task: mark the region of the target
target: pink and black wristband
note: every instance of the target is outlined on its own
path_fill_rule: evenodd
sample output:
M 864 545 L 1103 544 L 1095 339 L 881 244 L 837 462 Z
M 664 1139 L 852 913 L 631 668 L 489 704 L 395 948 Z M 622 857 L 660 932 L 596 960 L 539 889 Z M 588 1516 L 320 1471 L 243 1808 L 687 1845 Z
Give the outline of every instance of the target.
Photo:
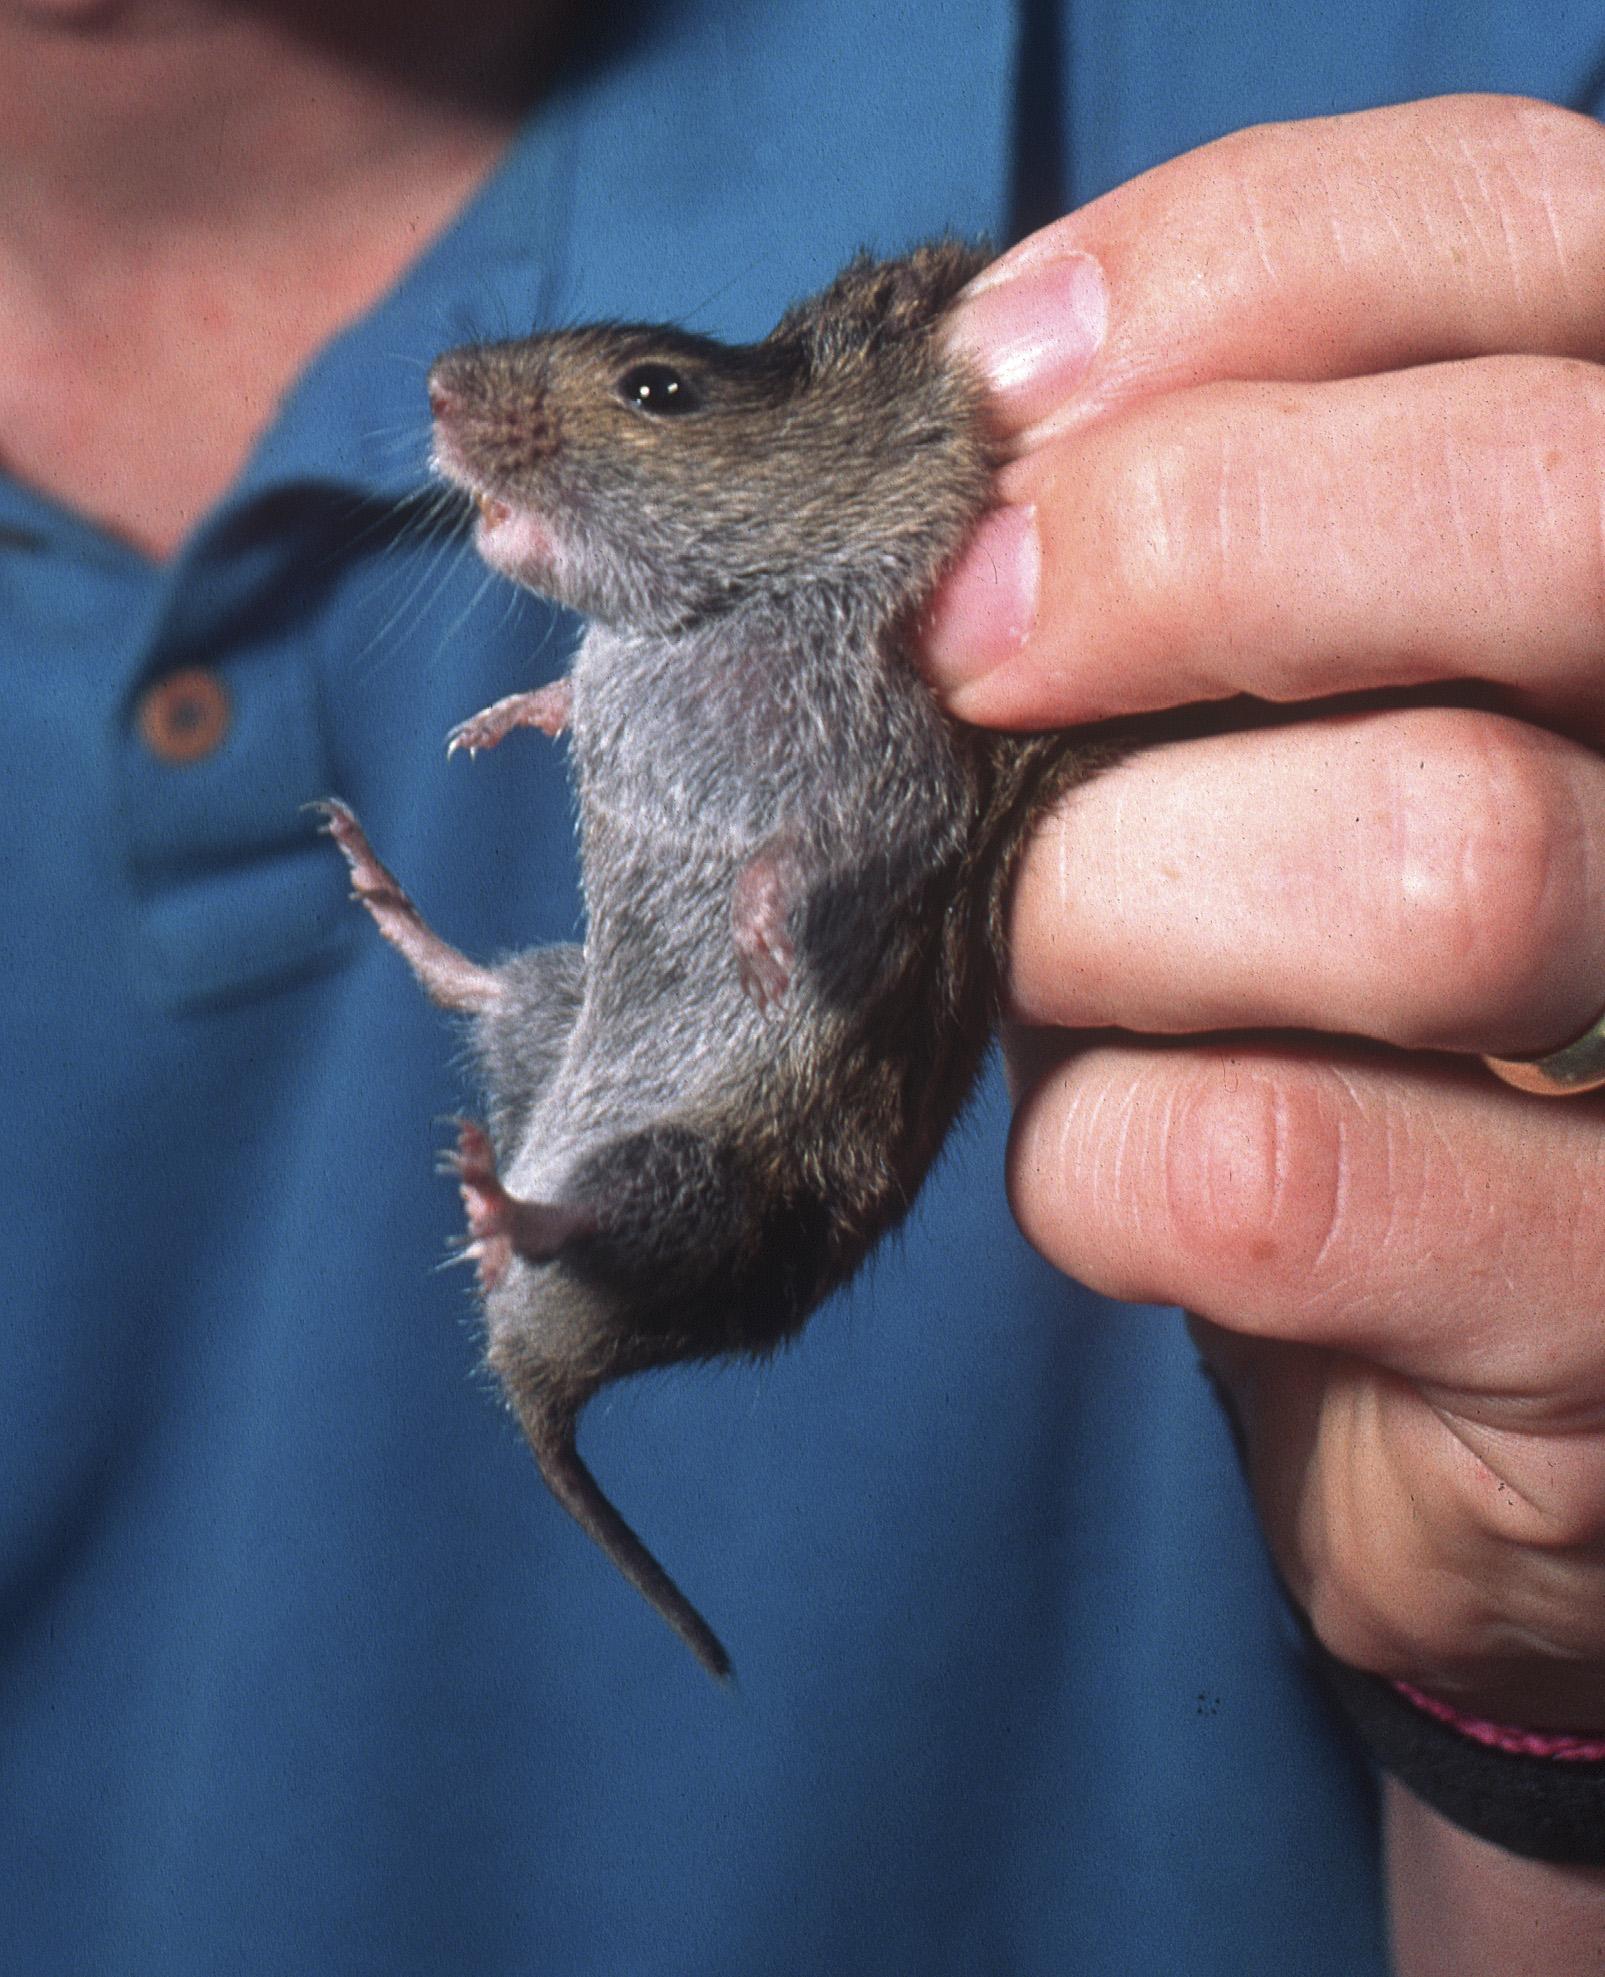
M 1605 1866 L 1605 1736 L 1575 1736 L 1514 1729 L 1466 1716 L 1418 1690 L 1346 1666 L 1312 1642 L 1324 1676 L 1376 1762 L 1452 1824 L 1517 1854 L 1562 1865 Z

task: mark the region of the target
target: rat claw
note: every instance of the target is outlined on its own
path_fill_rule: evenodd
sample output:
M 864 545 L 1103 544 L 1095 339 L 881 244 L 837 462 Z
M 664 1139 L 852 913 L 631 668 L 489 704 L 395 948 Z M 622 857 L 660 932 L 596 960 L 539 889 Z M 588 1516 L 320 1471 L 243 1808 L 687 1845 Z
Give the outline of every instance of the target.
M 478 1264 L 478 1245 L 464 1237 L 448 1237 L 446 1244 L 447 1253 L 438 1265 L 440 1269 L 451 1269 L 470 1262 Z
M 508 1194 L 498 1178 L 489 1138 L 477 1123 L 464 1119 L 457 1122 L 458 1146 L 444 1155 L 442 1166 L 457 1179 L 469 1231 L 463 1251 L 474 1259 L 482 1291 L 488 1291 L 501 1281 L 515 1253 L 532 1262 L 551 1261 L 570 1241 L 597 1233 L 598 1219 L 592 1211 L 580 1205 L 520 1200 Z
M 505 697 L 457 725 L 447 734 L 447 758 L 465 748 L 472 759 L 481 748 L 493 748 L 515 727 L 535 727 L 554 739 L 568 727 L 571 709 L 571 687 L 566 678 L 538 689 Z
M 506 1212 L 511 1200 L 499 1182 L 489 1141 L 483 1129 L 474 1122 L 464 1119 L 457 1120 L 458 1145 L 442 1157 L 442 1170 L 456 1177 L 472 1241 L 481 1244 L 488 1238 L 505 1237 Z M 498 1278 L 508 1258 L 501 1256 L 496 1273 Z
M 324 819 L 319 831 L 333 839 L 346 861 L 352 882 L 352 897 L 369 906 L 384 930 L 381 914 L 389 909 L 417 918 L 416 909 L 388 869 L 377 858 L 353 810 L 338 798 L 327 798 L 303 805 L 303 809 L 320 814 Z
M 474 1015 L 492 1006 L 503 995 L 502 984 L 495 971 L 478 966 L 435 934 L 400 884 L 377 857 L 353 811 L 339 799 L 329 798 L 306 804 L 302 808 L 322 815 L 321 831 L 332 838 L 346 861 L 351 881 L 351 897 L 365 907 L 383 937 L 403 956 L 426 993 L 437 1005 Z

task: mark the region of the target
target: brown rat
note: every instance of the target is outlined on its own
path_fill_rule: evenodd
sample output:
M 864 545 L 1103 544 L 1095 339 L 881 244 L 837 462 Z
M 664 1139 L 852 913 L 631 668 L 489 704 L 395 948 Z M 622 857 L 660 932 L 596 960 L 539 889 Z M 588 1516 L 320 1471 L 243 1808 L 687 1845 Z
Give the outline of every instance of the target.
M 433 935 L 340 804 L 324 806 L 359 897 L 437 1003 L 470 1014 L 490 1101 L 488 1132 L 465 1124 L 455 1158 L 486 1310 L 489 1355 L 553 1492 L 717 1676 L 730 1670 L 721 1644 L 601 1493 L 574 1448 L 578 1412 L 603 1383 L 656 1366 L 776 1347 L 904 1215 L 972 1088 L 998 1013 L 1005 888 L 1027 827 L 1048 801 L 1108 754 L 1087 739 L 986 735 L 949 721 L 905 656 L 909 622 L 990 499 L 994 456 L 980 381 L 939 342 L 942 313 L 986 257 L 949 240 L 888 262 L 860 258 L 758 343 L 734 348 L 670 328 L 606 324 L 448 352 L 430 374 L 438 469 L 478 501 L 477 546 L 489 565 L 591 618 L 567 682 L 501 701 L 454 732 L 451 747 L 491 747 L 515 725 L 572 731 L 588 937 L 481 968 Z

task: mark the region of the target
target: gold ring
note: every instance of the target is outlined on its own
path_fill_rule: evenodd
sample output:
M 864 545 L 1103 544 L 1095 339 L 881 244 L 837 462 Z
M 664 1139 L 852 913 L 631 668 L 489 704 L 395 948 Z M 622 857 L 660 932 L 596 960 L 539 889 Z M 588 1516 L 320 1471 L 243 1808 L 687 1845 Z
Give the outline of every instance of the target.
M 1483 1061 L 1492 1072 L 1506 1082 L 1527 1092 L 1554 1097 L 1579 1095 L 1605 1086 L 1605 1010 L 1583 1034 L 1556 1051 L 1528 1058 L 1504 1058 L 1485 1055 Z

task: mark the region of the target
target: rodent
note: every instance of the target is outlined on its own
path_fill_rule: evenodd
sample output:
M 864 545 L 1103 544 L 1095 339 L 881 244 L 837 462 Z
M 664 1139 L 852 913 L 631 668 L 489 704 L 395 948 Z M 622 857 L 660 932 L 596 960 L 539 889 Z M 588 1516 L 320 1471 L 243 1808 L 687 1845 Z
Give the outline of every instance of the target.
M 1099 765 L 1100 744 L 1074 736 L 981 734 L 947 718 L 906 656 L 909 629 L 941 572 L 990 503 L 997 456 L 980 381 L 938 338 L 944 311 L 987 258 L 980 248 L 942 239 L 891 261 L 860 256 L 757 343 L 736 348 L 668 327 L 608 323 L 448 351 L 429 374 L 437 470 L 478 502 L 477 547 L 490 566 L 590 618 L 567 681 L 500 702 L 452 732 L 451 747 L 490 747 L 515 725 L 571 730 L 587 928 L 584 946 L 543 947 L 482 968 L 433 935 L 340 803 L 322 805 L 362 901 L 437 1003 L 470 1015 L 488 1097 L 487 1129 L 465 1124 L 454 1156 L 486 1313 L 488 1354 L 552 1491 L 717 1676 L 731 1665 L 716 1636 L 606 1499 L 575 1450 L 579 1410 L 604 1383 L 651 1367 L 777 1347 L 905 1214 L 973 1086 L 998 1014 L 1006 885 L 1030 822 L 1074 780 Z

